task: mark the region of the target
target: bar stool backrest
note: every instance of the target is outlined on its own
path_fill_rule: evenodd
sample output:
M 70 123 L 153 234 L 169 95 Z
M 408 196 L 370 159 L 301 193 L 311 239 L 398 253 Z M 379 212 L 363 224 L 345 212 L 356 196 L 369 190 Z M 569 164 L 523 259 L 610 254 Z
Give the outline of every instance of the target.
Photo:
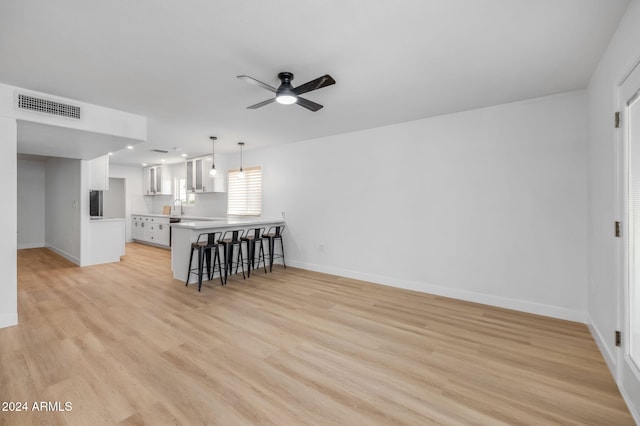
M 245 238 L 249 238 L 253 239 L 257 241 L 261 238 L 265 231 L 265 227 L 257 227 L 259 228 L 254 228 L 248 229 L 246 233 L 245 234 Z
M 279 238 L 283 232 L 285 228 L 285 225 L 277 225 L 275 226 L 271 226 L 267 232 L 267 234 L 276 238 Z
M 206 242 L 206 246 L 208 247 L 212 247 L 216 245 L 222 234 L 222 232 L 213 232 L 209 233 L 203 233 L 199 234 L 196 243 L 202 243 Z
M 229 243 L 240 243 L 241 238 L 244 234 L 244 230 L 229 230 L 224 232 L 224 234 L 220 240 L 220 242 Z

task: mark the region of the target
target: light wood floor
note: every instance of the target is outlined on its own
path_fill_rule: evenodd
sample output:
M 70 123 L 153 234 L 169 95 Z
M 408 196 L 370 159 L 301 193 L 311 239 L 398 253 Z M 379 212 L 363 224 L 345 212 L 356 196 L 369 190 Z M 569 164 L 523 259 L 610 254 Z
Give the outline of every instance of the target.
M 0 401 L 72 402 L 72 412 L 0 412 L 0 424 L 147 425 L 176 424 L 273 425 L 500 424 L 622 425 L 634 423 L 586 326 L 291 268 L 256 274 L 246 281 L 234 276 L 224 288 L 216 281 L 204 285 L 202 293 L 171 278 L 169 251 L 131 243 L 121 263 L 79 268 L 45 249 L 20 250 L 18 257 L 19 326 L 0 329 Z

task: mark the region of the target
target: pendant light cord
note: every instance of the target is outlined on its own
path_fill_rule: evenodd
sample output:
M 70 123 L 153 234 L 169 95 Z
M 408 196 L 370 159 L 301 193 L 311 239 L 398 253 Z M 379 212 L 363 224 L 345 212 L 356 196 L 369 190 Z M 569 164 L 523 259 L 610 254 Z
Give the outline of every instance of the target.
M 217 139 L 217 137 L 213 136 L 209 137 L 212 141 L 212 166 L 210 171 L 209 172 L 210 176 L 213 177 L 217 174 L 217 172 L 215 168 L 215 142 Z

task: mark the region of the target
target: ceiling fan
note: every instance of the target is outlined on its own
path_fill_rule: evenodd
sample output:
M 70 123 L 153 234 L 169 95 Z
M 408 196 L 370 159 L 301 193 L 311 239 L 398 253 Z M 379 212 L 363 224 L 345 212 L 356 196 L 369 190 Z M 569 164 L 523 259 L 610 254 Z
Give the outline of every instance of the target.
M 240 75 L 236 77 L 240 79 L 268 90 L 276 94 L 275 98 L 272 98 L 246 108 L 251 109 L 256 109 L 269 104 L 275 101 L 281 104 L 291 104 L 295 103 L 313 112 L 317 111 L 324 106 L 314 102 L 299 96 L 299 95 L 331 85 L 336 83 L 334 79 L 328 74 L 294 88 L 291 83 L 294 77 L 293 73 L 287 72 L 279 72 L 278 77 L 281 81 L 280 87 L 276 88 L 246 75 Z

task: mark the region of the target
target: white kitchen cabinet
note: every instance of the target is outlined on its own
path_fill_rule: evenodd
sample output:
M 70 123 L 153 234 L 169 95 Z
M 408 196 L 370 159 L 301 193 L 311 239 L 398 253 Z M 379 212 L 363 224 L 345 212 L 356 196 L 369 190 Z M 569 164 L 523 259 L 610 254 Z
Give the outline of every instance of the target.
M 154 243 L 164 246 L 170 246 L 170 231 L 169 218 L 163 220 L 164 220 L 156 224 L 155 234 L 155 238 Z
M 220 156 L 216 158 L 216 167 L 217 173 L 215 177 L 211 177 L 209 173 L 211 169 L 213 158 L 212 156 L 203 156 L 190 159 L 186 161 L 186 187 L 187 191 L 196 193 L 203 192 L 226 192 L 225 180 L 226 172 L 226 166 Z
M 132 227 L 131 238 L 134 240 L 141 240 L 143 235 L 141 223 L 141 217 L 137 216 L 132 216 Z
M 159 165 L 155 166 L 147 167 L 144 170 L 144 182 L 143 195 L 172 195 L 171 180 L 171 175 L 170 168 L 166 167 L 163 165 Z
M 89 175 L 89 190 L 109 190 L 109 154 L 92 160 L 88 161 Z
M 186 190 L 189 192 L 204 192 L 203 174 L 204 164 L 204 157 L 190 159 L 186 161 Z
M 144 241 L 153 243 L 154 242 L 155 232 L 155 228 L 156 224 L 151 222 L 145 222 L 143 230 L 143 236 L 142 240 Z
M 138 215 L 132 217 L 132 238 L 137 241 L 168 247 L 170 244 L 170 221 L 168 217 L 163 217 Z

